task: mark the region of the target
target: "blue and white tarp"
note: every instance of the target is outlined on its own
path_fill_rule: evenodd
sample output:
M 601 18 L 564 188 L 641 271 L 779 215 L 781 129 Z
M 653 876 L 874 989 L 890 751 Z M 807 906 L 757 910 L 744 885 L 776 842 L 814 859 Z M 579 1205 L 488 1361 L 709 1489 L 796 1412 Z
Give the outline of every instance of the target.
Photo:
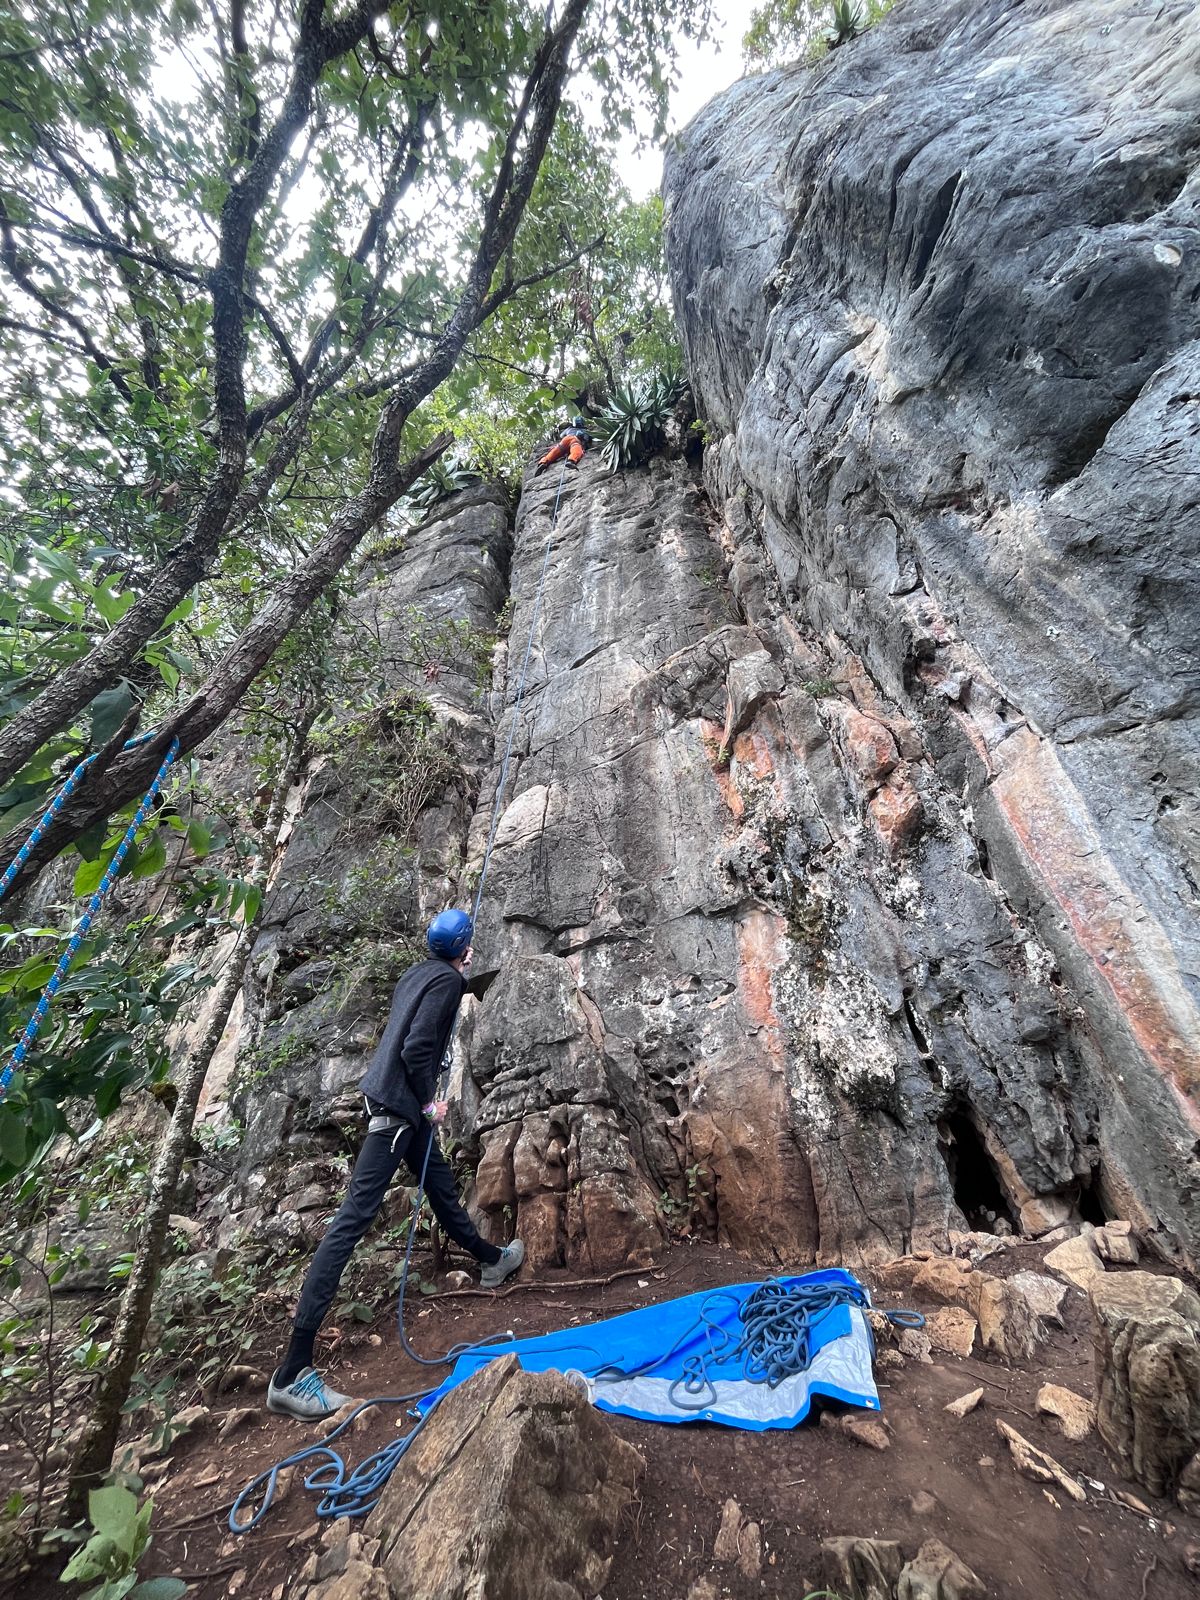
M 748 1297 L 763 1286 L 756 1282 L 707 1290 L 612 1318 L 534 1338 L 495 1343 L 462 1355 L 443 1384 L 419 1403 L 423 1413 L 490 1361 L 511 1351 L 528 1371 L 556 1370 L 571 1375 L 599 1409 L 657 1422 L 707 1421 L 754 1431 L 795 1427 L 805 1418 L 816 1394 L 874 1411 L 881 1408 L 872 1373 L 873 1340 L 862 1309 L 842 1302 L 817 1312 L 808 1325 L 809 1365 L 772 1386 L 747 1375 L 745 1355 L 739 1350 L 745 1330 L 740 1313 Z M 866 1292 L 851 1274 L 836 1268 L 771 1281 L 790 1288 L 804 1286 L 854 1290 L 866 1302 Z

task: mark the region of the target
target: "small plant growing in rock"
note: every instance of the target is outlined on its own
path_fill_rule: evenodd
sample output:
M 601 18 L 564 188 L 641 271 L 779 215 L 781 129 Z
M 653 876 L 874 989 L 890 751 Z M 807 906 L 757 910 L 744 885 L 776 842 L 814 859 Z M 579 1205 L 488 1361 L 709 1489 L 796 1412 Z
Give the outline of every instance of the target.
M 433 462 L 406 497 L 407 504 L 421 511 L 429 511 L 443 499 L 481 480 L 481 474 L 467 462 L 454 457 L 443 457 Z
M 803 681 L 802 688 L 815 699 L 835 696 L 839 692 L 837 683 L 827 676 Z
M 866 17 L 861 6 L 854 0 L 835 0 L 832 7 L 831 24 L 826 33 L 826 39 L 831 49 L 836 48 L 860 35 L 868 25 Z
M 723 772 L 728 770 L 731 762 L 732 752 L 730 744 L 726 741 L 718 739 L 710 735 L 704 735 L 703 740 L 704 747 L 716 771 Z

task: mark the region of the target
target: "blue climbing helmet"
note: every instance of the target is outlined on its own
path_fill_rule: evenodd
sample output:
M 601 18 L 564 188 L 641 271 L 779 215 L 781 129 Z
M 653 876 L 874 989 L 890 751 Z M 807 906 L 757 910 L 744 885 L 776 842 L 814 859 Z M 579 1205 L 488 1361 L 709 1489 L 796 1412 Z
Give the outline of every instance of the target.
M 580 415 L 576 415 L 571 420 L 571 425 L 575 427 L 581 427 L 585 426 L 585 419 Z
M 439 913 L 428 927 L 426 937 L 428 948 L 433 955 L 453 960 L 461 957 L 471 942 L 473 926 L 471 917 L 464 911 L 452 909 Z

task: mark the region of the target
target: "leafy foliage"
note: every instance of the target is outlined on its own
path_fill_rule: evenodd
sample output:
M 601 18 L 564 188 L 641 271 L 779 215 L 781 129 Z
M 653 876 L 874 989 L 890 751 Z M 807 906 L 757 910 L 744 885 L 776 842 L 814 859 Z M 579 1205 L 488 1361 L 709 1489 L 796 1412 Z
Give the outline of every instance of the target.
M 407 496 L 407 503 L 423 512 L 428 511 L 440 501 L 480 480 L 482 475 L 467 463 L 456 458 L 443 457 L 430 466 Z
M 60 1577 L 62 1582 L 101 1580 L 83 1595 L 80 1600 L 168 1600 L 177 1600 L 186 1593 L 187 1584 L 178 1578 L 166 1577 L 138 1582 L 137 1567 L 152 1542 L 149 1527 L 155 1503 L 149 1499 L 141 1507 L 130 1489 L 113 1483 L 90 1492 L 87 1513 L 94 1532 L 91 1538 L 74 1553 Z
M 686 382 L 677 371 L 658 371 L 617 389 L 610 403 L 601 413 L 596 426 L 603 441 L 603 453 L 606 463 L 615 470 L 639 465 L 664 444 L 666 424 L 686 391 Z
M 747 64 L 771 66 L 802 58 L 815 59 L 865 32 L 891 10 L 893 0 L 792 0 L 766 0 L 752 11 L 749 27 L 743 39 L 743 48 Z
M 464 434 L 483 468 L 515 462 L 512 421 L 532 430 L 546 403 L 540 372 L 556 390 L 588 349 L 601 370 L 614 365 L 603 343 L 610 288 L 636 288 L 639 222 L 613 227 L 623 203 L 608 160 L 612 138 L 647 108 L 661 128 L 673 47 L 705 26 L 706 4 L 568 0 L 555 13 L 530 0 L 480 0 L 470 6 L 370 3 L 336 14 L 329 0 L 291 14 L 98 0 L 82 23 L 70 0 L 20 1 L 0 23 L 0 465 L 9 488 L 0 506 L 0 555 L 14 577 L 0 612 L 0 807 L 10 826 L 43 800 L 61 770 L 127 710 L 151 722 L 182 701 L 185 750 L 226 713 L 366 532 L 427 463 L 442 424 L 465 415 Z M 89 785 L 94 822 L 135 790 L 115 777 Z M 290 579 L 266 634 L 249 632 Z M 616 310 L 613 337 L 647 337 Z M 228 609 L 229 590 L 251 603 Z M 229 647 L 245 643 L 235 671 Z

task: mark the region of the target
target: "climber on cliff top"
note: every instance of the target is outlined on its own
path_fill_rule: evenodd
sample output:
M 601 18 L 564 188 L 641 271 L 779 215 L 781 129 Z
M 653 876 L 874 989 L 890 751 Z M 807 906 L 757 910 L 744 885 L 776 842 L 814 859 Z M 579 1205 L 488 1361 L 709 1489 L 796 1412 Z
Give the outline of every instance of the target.
M 572 467 L 576 467 L 593 441 L 582 416 L 576 415 L 561 428 L 558 441 L 540 458 L 535 469 L 535 477 L 553 463 L 567 456 Z
M 417 1183 L 429 1149 L 424 1188 L 438 1222 L 450 1238 L 483 1264 L 481 1286 L 495 1289 L 522 1264 L 525 1249 L 519 1238 L 500 1248 L 481 1237 L 458 1199 L 454 1179 L 433 1134 L 447 1113 L 447 1102 L 435 1098 L 439 1067 L 448 1048 L 471 957 L 472 920 L 464 911 L 450 910 L 436 916 L 426 932 L 429 958 L 407 969 L 395 988 L 388 1023 L 361 1085 L 368 1115 L 367 1131 L 344 1202 L 328 1228 L 307 1273 L 296 1310 L 289 1348 L 268 1387 L 267 1407 L 272 1412 L 310 1421 L 322 1420 L 347 1403 L 347 1397 L 329 1388 L 312 1365 L 315 1337 L 331 1305 L 351 1254 L 377 1215 L 391 1181 L 402 1163 Z

